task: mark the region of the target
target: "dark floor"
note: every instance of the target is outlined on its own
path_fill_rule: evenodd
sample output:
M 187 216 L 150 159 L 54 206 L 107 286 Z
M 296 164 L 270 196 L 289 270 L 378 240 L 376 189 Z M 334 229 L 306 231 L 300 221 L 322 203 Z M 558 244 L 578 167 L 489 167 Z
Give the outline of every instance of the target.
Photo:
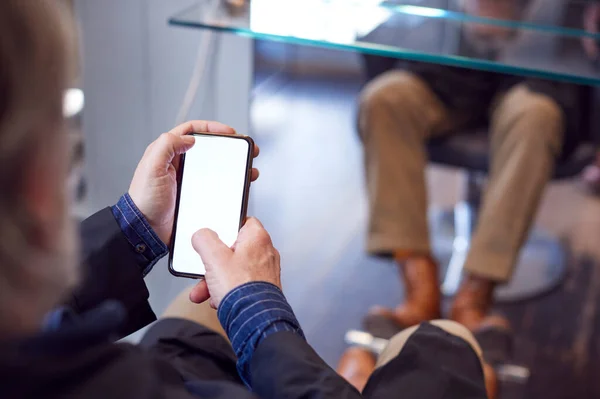
M 262 149 L 256 164 L 261 170 L 261 178 L 253 185 L 251 212 L 260 218 L 270 232 L 282 256 L 284 289 L 301 322 L 311 344 L 329 364 L 334 365 L 345 347 L 343 336 L 348 329 L 359 327 L 361 318 L 372 304 L 395 305 L 401 301 L 402 289 L 393 266 L 386 261 L 365 256 L 363 244 L 366 220 L 366 200 L 363 186 L 361 146 L 354 129 L 355 99 L 360 87 L 357 82 L 295 78 L 277 88 L 256 97 L 253 107 L 253 136 Z M 537 299 L 498 308 L 511 319 L 517 336 L 515 363 L 530 367 L 532 375 L 527 386 L 507 388 L 503 397 L 551 398 L 600 396 L 600 318 L 597 308 L 600 301 L 600 273 L 598 261 L 600 236 L 600 206 L 597 201 L 581 194 L 575 184 L 568 182 L 549 188 L 538 219 L 538 226 L 569 241 L 573 249 L 567 281 L 557 291 Z M 448 207 L 456 198 L 456 175 L 448 177 L 447 172 L 435 170 L 429 172 L 432 203 L 439 207 Z
M 522 396 L 508 396 L 506 397 L 549 398 L 596 398 L 600 396 L 600 314 L 598 307 L 600 303 L 600 279 L 598 262 L 587 256 L 581 256 L 571 259 L 569 273 L 566 280 L 560 288 L 545 296 L 519 304 L 499 306 L 497 310 L 508 316 L 516 333 L 516 345 L 514 353 L 514 363 L 528 366 L 532 372 L 528 385 L 521 391 Z
M 265 224 L 282 255 L 285 290 L 309 338 L 318 351 L 330 364 L 334 364 L 344 348 L 343 335 L 348 328 L 359 326 L 360 317 L 372 303 L 395 303 L 401 299 L 400 286 L 392 269 L 366 257 L 363 250 L 362 239 L 365 222 L 365 209 L 360 144 L 354 131 L 352 115 L 358 84 L 345 82 L 311 81 L 285 84 L 278 92 L 256 98 L 253 109 L 254 137 L 261 148 L 261 155 L 256 162 L 262 177 L 253 186 L 251 195 L 254 212 Z M 381 285 L 377 290 L 372 290 L 373 284 Z

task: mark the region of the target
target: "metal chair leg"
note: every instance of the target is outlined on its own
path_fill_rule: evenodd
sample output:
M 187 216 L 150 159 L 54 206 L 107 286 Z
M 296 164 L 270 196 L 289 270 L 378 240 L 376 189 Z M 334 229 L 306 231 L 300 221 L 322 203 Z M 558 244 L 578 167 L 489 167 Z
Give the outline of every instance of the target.
M 511 302 L 528 299 L 547 292 L 558 286 L 565 279 L 568 255 L 565 245 L 558 239 L 537 229 L 533 229 L 518 258 L 512 278 L 507 284 L 497 287 L 494 295 L 497 302 Z M 478 206 L 481 193 L 481 179 L 472 174 L 467 174 L 465 193 L 465 200 L 457 204 L 453 210 L 453 226 L 449 226 L 450 220 L 446 213 L 438 215 L 438 226 L 434 226 L 434 254 L 443 265 L 446 260 L 447 266 L 441 288 L 444 296 L 454 296 L 458 290 L 474 227 L 477 217 Z
M 442 286 L 442 291 L 445 296 L 453 296 L 457 291 L 461 281 L 463 268 L 470 244 L 474 214 L 472 207 L 466 202 L 459 202 L 454 209 L 454 221 L 455 235 L 452 246 L 452 253 L 444 279 Z

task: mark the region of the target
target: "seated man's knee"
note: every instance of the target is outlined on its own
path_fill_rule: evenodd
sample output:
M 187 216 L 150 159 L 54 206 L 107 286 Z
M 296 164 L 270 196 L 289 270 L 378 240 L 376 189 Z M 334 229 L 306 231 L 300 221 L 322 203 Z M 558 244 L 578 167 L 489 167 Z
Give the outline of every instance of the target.
M 558 125 L 563 123 L 564 115 L 563 117 L 563 112 L 560 106 L 555 100 L 548 96 L 536 93 L 531 93 L 527 98 L 522 105 L 523 111 L 525 116 L 545 121 L 546 123 L 550 123 Z
M 397 70 L 384 73 L 367 84 L 361 93 L 360 98 L 360 105 L 361 111 L 369 112 L 373 110 L 378 111 L 390 106 L 395 107 L 400 107 L 408 99 L 410 95 L 414 95 L 421 83 L 419 78 L 408 72 Z
M 505 116 L 507 120 L 501 122 L 512 128 L 507 129 L 507 133 L 514 135 L 514 139 L 526 144 L 530 144 L 535 147 L 540 148 L 551 148 L 554 153 L 558 154 L 561 148 L 565 126 L 565 117 L 561 106 L 552 98 L 543 94 L 535 93 L 523 88 L 511 98 L 504 100 L 513 102 L 511 107 L 514 111 L 509 113 Z

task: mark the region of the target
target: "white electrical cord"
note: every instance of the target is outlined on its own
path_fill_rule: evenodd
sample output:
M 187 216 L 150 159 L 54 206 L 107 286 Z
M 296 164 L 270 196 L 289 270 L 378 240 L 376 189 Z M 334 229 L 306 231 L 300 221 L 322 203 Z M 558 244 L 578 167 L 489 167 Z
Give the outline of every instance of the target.
M 218 32 L 206 31 L 204 40 L 200 43 L 193 72 L 182 103 L 177 113 L 176 120 L 176 126 L 186 121 L 189 115 L 190 110 L 197 95 L 199 86 L 203 80 L 209 66 L 214 65 L 216 54 L 215 50 L 218 45 Z M 246 4 L 247 0 L 226 0 L 225 5 L 229 7 L 229 11 L 242 9 Z M 221 6 L 221 1 L 216 1 L 210 9 L 205 12 L 210 16 L 214 16 L 218 13 Z
M 199 46 L 195 64 L 190 81 L 187 88 L 183 101 L 177 113 L 175 125 L 178 125 L 186 121 L 193 103 L 197 95 L 198 89 L 206 73 L 209 63 L 211 62 L 214 55 L 214 49 L 216 33 L 211 31 L 205 32 L 205 39 L 201 41 Z

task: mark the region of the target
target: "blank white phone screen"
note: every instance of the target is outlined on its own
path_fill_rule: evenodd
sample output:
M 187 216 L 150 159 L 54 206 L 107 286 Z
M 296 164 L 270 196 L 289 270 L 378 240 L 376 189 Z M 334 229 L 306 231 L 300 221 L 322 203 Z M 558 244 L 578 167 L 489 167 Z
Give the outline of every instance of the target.
M 191 241 L 193 234 L 203 228 L 208 228 L 216 232 L 221 240 L 228 246 L 232 246 L 237 238 L 240 224 L 247 167 L 249 144 L 246 140 L 219 136 L 208 136 L 196 135 L 194 146 L 186 153 L 182 178 L 176 229 L 172 258 L 172 268 L 176 272 L 200 275 L 205 275 L 205 268 L 198 253 L 194 250 Z

